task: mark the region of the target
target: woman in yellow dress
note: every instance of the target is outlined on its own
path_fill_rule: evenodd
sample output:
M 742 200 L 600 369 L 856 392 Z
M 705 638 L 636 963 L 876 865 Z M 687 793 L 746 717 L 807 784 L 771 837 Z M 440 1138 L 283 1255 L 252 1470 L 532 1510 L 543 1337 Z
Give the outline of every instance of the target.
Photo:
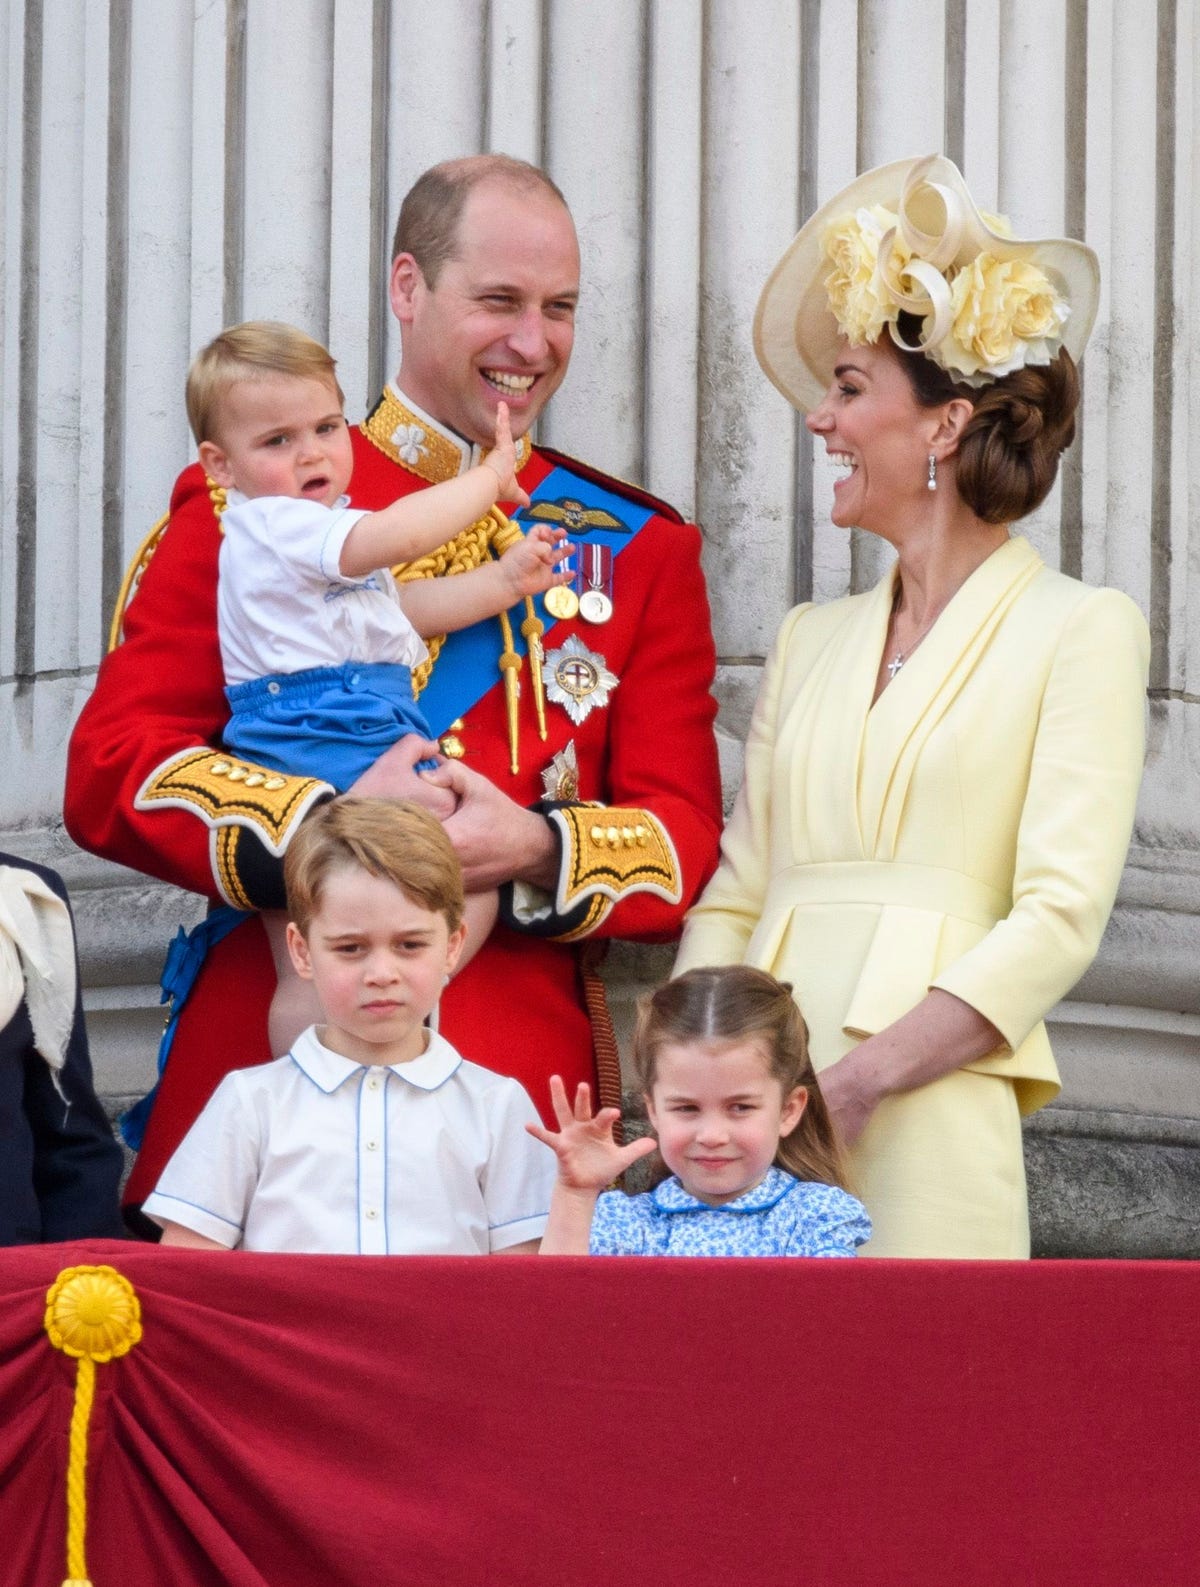
M 1060 1084 L 1042 1020 L 1093 960 L 1117 891 L 1140 783 L 1149 638 L 1141 612 L 1121 593 L 1091 588 L 1051 570 L 1012 525 L 1044 500 L 1075 427 L 1077 368 L 1099 297 L 1096 257 L 1080 242 L 1014 240 L 1003 221 L 979 214 L 954 164 L 936 156 L 870 171 L 808 221 L 767 282 L 755 320 L 758 360 L 843 473 L 835 487 L 834 522 L 875 532 L 895 548 L 898 560 L 874 591 L 790 612 L 769 659 L 747 742 L 745 779 L 723 843 L 721 866 L 686 924 L 675 973 L 703 964 L 746 961 L 789 981 L 810 1026 L 812 1055 L 877 1232 L 862 1255 L 1018 1257 L 1030 1254 L 1020 1118 L 1054 1097 Z

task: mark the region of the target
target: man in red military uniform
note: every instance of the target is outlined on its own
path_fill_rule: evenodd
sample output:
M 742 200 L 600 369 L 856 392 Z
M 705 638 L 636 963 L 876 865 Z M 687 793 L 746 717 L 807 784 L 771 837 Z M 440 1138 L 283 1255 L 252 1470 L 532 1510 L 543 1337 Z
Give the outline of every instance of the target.
M 464 1055 L 518 1078 L 545 1110 L 551 1073 L 596 1084 L 607 1103 L 618 1081 L 587 946 L 614 936 L 668 940 L 715 862 L 721 810 L 710 689 L 715 663 L 697 530 L 650 496 L 528 442 L 527 432 L 563 378 L 571 352 L 580 263 L 573 225 L 560 193 L 537 169 L 496 155 L 435 166 L 409 192 L 397 228 L 389 298 L 401 327 L 402 371 L 354 434 L 353 504 L 371 509 L 470 467 L 493 436 L 496 402 L 506 400 L 524 458 L 519 479 L 534 501 L 524 514 L 566 525 L 581 564 L 580 609 L 567 595 L 557 615 L 537 604 L 429 644 L 433 663 L 420 700 L 447 761 L 431 775 L 455 789 L 461 804 L 446 824 L 472 887 L 502 886 L 501 923 L 443 996 L 440 1028 Z M 331 787 L 313 779 L 270 772 L 220 750 L 227 710 L 215 616 L 221 494 L 194 465 L 176 482 L 169 518 L 126 613 L 123 640 L 106 659 L 71 740 L 64 811 L 68 830 L 82 846 L 242 911 L 282 907 L 281 857 L 297 824 Z M 266 1018 L 275 972 L 259 920 L 226 910 L 180 1016 L 127 1196 L 138 1204 L 225 1071 L 269 1059 Z M 483 521 L 399 577 L 443 577 L 480 564 L 510 527 Z M 351 791 L 404 797 L 427 744 L 407 738 L 383 755 Z

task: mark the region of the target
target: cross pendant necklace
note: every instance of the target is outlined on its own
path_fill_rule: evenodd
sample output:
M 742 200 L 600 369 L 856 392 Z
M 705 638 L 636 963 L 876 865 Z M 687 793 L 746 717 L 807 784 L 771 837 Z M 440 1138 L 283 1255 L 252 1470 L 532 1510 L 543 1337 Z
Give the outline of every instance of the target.
M 889 675 L 889 682 L 893 680 L 929 632 L 948 603 L 948 599 L 936 607 L 932 615 L 909 644 L 907 652 L 898 648 L 891 660 L 886 663 L 886 670 Z M 902 587 L 897 583 L 889 625 L 889 633 L 897 621 Z

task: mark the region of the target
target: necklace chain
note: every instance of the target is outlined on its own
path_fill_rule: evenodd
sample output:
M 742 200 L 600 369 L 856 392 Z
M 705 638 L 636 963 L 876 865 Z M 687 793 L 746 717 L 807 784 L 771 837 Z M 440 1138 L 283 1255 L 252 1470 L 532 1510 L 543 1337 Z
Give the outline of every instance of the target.
M 895 678 L 916 649 L 933 627 L 948 602 L 943 602 L 934 612 L 905 650 L 898 648 L 892 658 L 886 665 L 890 680 Z M 893 600 L 889 623 L 889 631 L 895 627 L 902 590 L 898 580 Z

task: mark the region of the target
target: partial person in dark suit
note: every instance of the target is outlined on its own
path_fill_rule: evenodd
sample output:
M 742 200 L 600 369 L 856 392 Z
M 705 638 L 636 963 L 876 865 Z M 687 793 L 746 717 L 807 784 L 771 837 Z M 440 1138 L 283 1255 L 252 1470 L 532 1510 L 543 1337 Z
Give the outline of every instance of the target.
M 64 884 L 54 871 L 0 852 L 0 1245 L 16 1245 L 124 1235 L 117 1200 L 123 1157 L 94 1089 L 82 1004 L 73 921 Z

